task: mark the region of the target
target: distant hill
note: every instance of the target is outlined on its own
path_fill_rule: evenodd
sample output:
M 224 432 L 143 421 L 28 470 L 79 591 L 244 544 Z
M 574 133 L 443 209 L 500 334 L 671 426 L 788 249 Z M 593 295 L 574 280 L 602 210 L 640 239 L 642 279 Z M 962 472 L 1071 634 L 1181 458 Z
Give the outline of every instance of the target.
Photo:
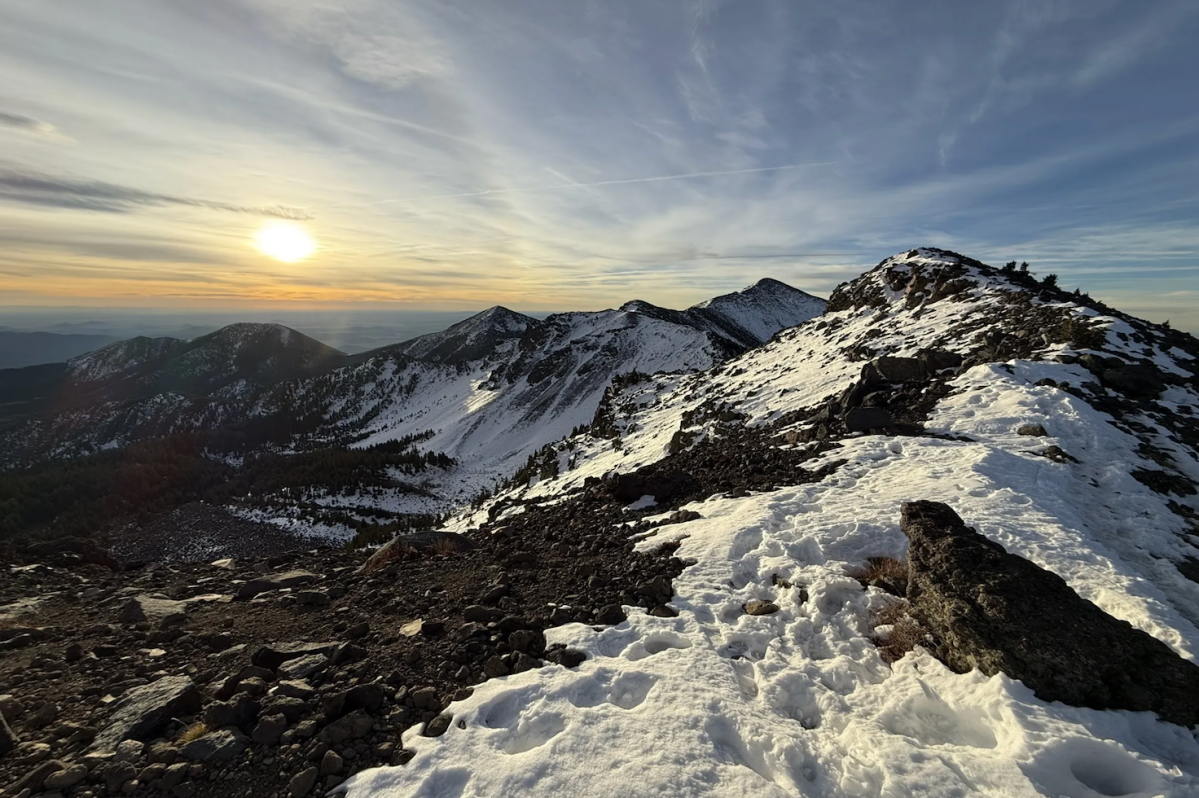
M 97 349 L 112 343 L 118 339 L 108 335 L 65 334 L 42 332 L 23 332 L 0 329 L 0 369 L 23 367 L 64 361 Z

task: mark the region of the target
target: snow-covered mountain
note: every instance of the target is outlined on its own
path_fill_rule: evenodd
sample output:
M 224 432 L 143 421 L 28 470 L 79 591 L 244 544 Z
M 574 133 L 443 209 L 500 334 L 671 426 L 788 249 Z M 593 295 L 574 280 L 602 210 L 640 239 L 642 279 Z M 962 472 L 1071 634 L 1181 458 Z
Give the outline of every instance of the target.
M 905 601 L 855 578 L 876 558 L 903 558 L 908 543 L 898 524 L 903 501 L 945 501 L 989 540 L 1061 577 L 1078 595 L 1193 662 L 1199 655 L 1199 346 L 1194 337 L 1129 317 L 1081 295 L 942 250 L 918 249 L 891 258 L 833 293 L 826 313 L 710 370 L 628 380 L 603 400 L 600 424 L 544 449 L 519 483 L 454 519 L 450 529 L 495 531 L 542 506 L 582 507 L 604 494 L 628 503 L 629 523 L 595 530 L 595 535 L 633 535 L 644 552 L 666 547 L 687 563 L 665 613 L 626 606 L 628 620 L 609 627 L 575 623 L 549 630 L 549 639 L 587 654 L 578 668 L 550 666 L 486 682 L 445 710 L 447 732 L 432 740 L 414 726 L 402 740 L 415 757 L 402 767 L 362 772 L 347 784 L 350 798 L 403 798 L 420 795 L 1072 796 L 1178 796 L 1199 794 L 1199 744 L 1193 731 L 1158 720 L 1153 713 L 1079 707 L 1043 700 L 1007 674 L 954 673 L 920 646 L 890 665 L 878 649 L 896 637 Z
M 429 436 L 421 448 L 448 453 L 462 464 L 448 489 L 447 507 L 513 471 L 535 450 L 588 423 L 612 379 L 628 372 L 658 373 L 705 369 L 765 340 L 784 325 L 797 324 L 822 312 L 824 301 L 772 280 L 712 301 L 724 311 L 671 311 L 636 302 L 653 313 L 629 309 L 557 314 L 540 321 L 497 306 L 439 332 L 359 355 L 347 356 L 280 325 L 237 324 L 191 341 L 140 338 L 119 342 L 54 368 L 0 373 L 0 398 L 9 400 L 0 430 L 0 463 L 11 464 L 101 450 L 177 432 L 251 426 L 286 429 L 291 447 L 366 446 L 416 435 Z M 754 307 L 762 307 L 766 320 L 748 321 Z

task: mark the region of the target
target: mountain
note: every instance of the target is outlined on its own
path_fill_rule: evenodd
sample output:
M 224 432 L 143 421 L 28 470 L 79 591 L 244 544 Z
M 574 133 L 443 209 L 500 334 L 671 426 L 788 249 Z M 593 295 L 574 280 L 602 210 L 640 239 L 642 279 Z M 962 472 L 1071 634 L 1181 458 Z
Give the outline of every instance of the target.
M 65 334 L 42 332 L 26 332 L 4 329 L 0 329 L 0 370 L 60 362 L 114 342 L 114 337 L 105 335 Z
M 158 758 L 197 757 L 231 740 L 250 750 L 218 767 L 251 794 L 308 793 L 324 769 L 339 774 L 321 783 L 356 798 L 468 795 L 1041 796 L 1194 796 L 1199 784 L 1199 340 L 1018 272 L 937 248 L 904 251 L 834 290 L 825 312 L 728 357 L 732 339 L 645 303 L 535 322 L 495 309 L 460 328 L 261 389 L 251 403 L 227 401 L 248 419 L 299 419 L 284 437 L 231 456 L 214 437 L 170 436 L 0 477 L 0 535 L 14 510 L 49 514 L 73 504 L 78 528 L 95 530 L 96 518 L 80 509 L 149 495 L 155 511 L 110 528 L 119 554 L 188 561 L 185 566 L 120 569 L 95 537 L 43 538 L 0 550 L 14 564 L 0 584 L 0 675 L 23 707 L 51 705 L 59 694 L 100 695 L 116 681 L 135 685 L 118 703 L 61 701 L 56 722 L 96 733 L 46 737 L 52 769 L 104 757 L 128 729 L 128 705 L 190 695 L 142 736 L 163 735 L 151 753 L 121 752 L 129 778 Z M 591 420 L 534 451 L 518 469 L 512 451 L 556 434 L 594 394 L 594 373 L 608 375 Z M 490 462 L 504 484 L 442 516 L 454 485 L 467 485 Z M 251 689 L 250 672 L 280 687 L 244 716 L 218 697 Z M 230 778 L 210 779 L 172 770 L 195 798 L 228 795 Z M 164 487 L 232 480 L 211 504 L 189 492 L 186 503 Z M 289 548 L 279 531 L 333 535 L 350 546 Z M 18 740 L 42 735 L 42 712 L 26 712 L 10 722 Z M 65 662 L 58 630 L 70 626 L 84 658 Z M 29 772 L 25 758 L 0 759 L 5 784 Z M 362 471 L 380 468 L 407 486 L 379 489 Z M 186 743 L 219 715 L 220 736 Z M 458 463 L 412 451 L 417 447 L 458 452 Z M 169 626 L 186 614 L 186 627 L 145 632 L 137 620 Z M 401 497 L 428 502 L 420 525 Z
M 445 527 L 481 539 L 502 534 L 511 545 L 545 526 L 567 530 L 573 517 L 592 518 L 584 546 L 634 539 L 640 552 L 679 559 L 681 571 L 668 590 L 627 582 L 619 613 L 588 605 L 585 590 L 565 607 L 546 638 L 574 653 L 575 668 L 550 667 L 485 682 L 443 710 L 454 726 L 430 740 L 415 725 L 402 739 L 415 753 L 406 765 L 359 774 L 348 795 L 393 798 L 453 790 L 455 794 L 819 795 L 1190 795 L 1199 787 L 1199 748 L 1192 731 L 1157 717 L 1195 717 L 1195 702 L 1185 699 L 1154 714 L 1138 685 L 1155 676 L 1110 648 L 1097 653 L 1080 634 L 1083 615 L 1099 617 L 1192 675 L 1199 648 L 1199 341 L 1019 273 L 999 270 L 955 253 L 920 248 L 896 256 L 834 291 L 826 313 L 706 372 L 631 380 L 605 398 L 601 423 L 544 449 L 520 478 L 477 508 L 464 510 Z M 980 534 L 953 528 L 921 557 L 953 557 L 948 535 L 974 536 L 976 549 L 1020 560 L 1023 589 L 1038 596 L 1034 576 L 1087 611 L 1052 628 L 1055 661 L 1026 644 L 1020 628 L 982 640 L 970 636 L 1005 613 L 985 556 L 954 572 L 965 592 L 951 602 L 926 561 L 901 561 L 920 535 L 916 500 L 946 503 Z M 1111 680 L 1088 696 L 1052 694 L 1040 674 L 1057 671 L 1081 682 Z M 624 574 L 599 566 L 589 591 Z M 1040 627 L 1041 606 L 1015 623 Z
M 302 449 L 351 445 L 363 447 L 421 435 L 425 451 L 443 452 L 461 462 L 456 474 L 445 487 L 447 507 L 486 488 L 524 462 L 533 451 L 589 422 L 612 378 L 630 372 L 669 372 L 705 369 L 764 340 L 784 323 L 799 323 L 819 313 L 823 301 L 781 284 L 767 281 L 713 302 L 729 311 L 667 311 L 639 302 L 648 311 L 625 310 L 556 314 L 540 321 L 496 306 L 439 332 L 351 357 L 280 325 L 236 324 L 192 340 L 138 338 L 116 343 L 69 362 L 59 370 L 0 372 L 0 399 L 8 398 L 0 419 L 0 463 L 15 464 L 104 450 L 167 434 L 237 430 L 238 439 Z M 769 315 L 750 332 L 741 324 L 756 305 Z
M 806 321 L 823 312 L 825 304 L 823 300 L 775 280 L 766 278 L 738 292 L 720 296 L 693 306 L 684 311 L 668 310 L 637 300 L 624 304 L 621 309 L 704 330 L 730 343 L 732 351 L 737 352 L 762 344 L 778 331 Z

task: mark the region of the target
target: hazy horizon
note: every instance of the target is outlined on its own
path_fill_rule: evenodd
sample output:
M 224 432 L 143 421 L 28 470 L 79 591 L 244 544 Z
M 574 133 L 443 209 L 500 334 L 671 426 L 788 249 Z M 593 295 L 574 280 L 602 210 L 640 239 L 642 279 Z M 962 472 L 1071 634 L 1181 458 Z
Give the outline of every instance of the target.
M 1199 5 L 1183 0 L 1136 4 L 1097 0 L 916 3 L 682 0 L 678 3 L 412 0 L 208 0 L 203 3 L 143 3 L 136 0 L 13 0 L 0 6 L 0 152 L 0 306 L 155 308 L 167 313 L 395 307 L 457 312 L 492 307 L 594 310 L 636 298 L 682 308 L 768 275 L 820 296 L 894 253 L 921 246 L 940 246 L 997 265 L 1015 258 L 1130 313 L 1199 331 L 1199 117 L 1190 76 L 1199 72 Z

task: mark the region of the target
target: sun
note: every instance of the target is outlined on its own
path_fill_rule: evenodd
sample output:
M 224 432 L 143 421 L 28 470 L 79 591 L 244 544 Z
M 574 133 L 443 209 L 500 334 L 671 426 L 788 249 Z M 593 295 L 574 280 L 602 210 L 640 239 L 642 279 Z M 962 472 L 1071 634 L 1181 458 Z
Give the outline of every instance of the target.
M 304 227 L 298 223 L 286 221 L 271 221 L 263 225 L 254 235 L 254 245 L 261 252 L 277 260 L 288 263 L 293 263 L 311 256 L 317 248 L 316 242 Z

